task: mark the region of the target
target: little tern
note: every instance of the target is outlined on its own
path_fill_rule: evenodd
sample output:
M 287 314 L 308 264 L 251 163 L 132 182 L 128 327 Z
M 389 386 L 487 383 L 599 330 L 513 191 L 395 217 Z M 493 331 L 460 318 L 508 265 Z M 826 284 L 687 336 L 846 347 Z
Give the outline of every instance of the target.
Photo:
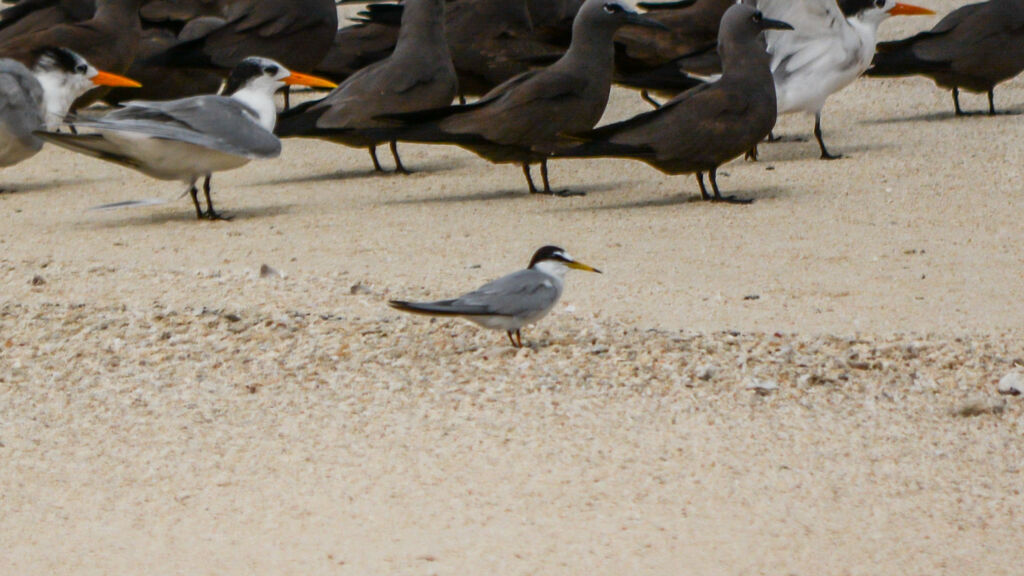
M 0 58 L 0 166 L 10 166 L 33 156 L 41 149 L 44 142 L 32 132 L 40 129 L 55 130 L 62 124 L 72 104 L 76 99 L 97 86 L 113 86 L 138 87 L 138 83 L 128 78 L 98 70 L 72 50 L 56 47 L 43 47 L 33 52 L 31 70 L 15 60 Z
M 222 219 L 213 207 L 210 195 L 211 173 L 238 168 L 253 159 L 272 158 L 280 155 L 281 143 L 273 133 L 277 112 L 273 97 L 276 90 L 287 85 L 303 85 L 317 87 L 335 87 L 333 83 L 317 77 L 292 72 L 273 60 L 251 56 L 242 61 L 230 75 L 222 95 L 202 95 L 167 101 L 135 101 L 100 118 L 74 120 L 74 126 L 96 130 L 89 134 L 72 134 L 37 132 L 40 137 L 63 147 L 136 170 L 157 179 L 184 181 L 196 209 L 197 218 Z M 203 212 L 198 199 L 197 180 L 205 177 L 204 188 L 207 209 Z
M 757 6 L 767 17 L 786 21 L 795 28 L 792 32 L 765 32 L 768 50 L 773 55 L 772 68 L 775 81 L 779 114 L 806 112 L 815 116 L 814 134 L 819 145 L 822 160 L 842 157 L 828 152 L 822 137 L 821 112 L 827 97 L 849 85 L 868 69 L 875 51 L 877 28 L 889 16 L 934 14 L 931 10 L 890 0 L 834 0 L 757 0 Z
M 987 93 L 990 115 L 995 115 L 994 86 L 1016 76 L 1024 69 L 1024 0 L 990 0 L 960 7 L 946 15 L 932 29 L 903 40 L 880 43 L 871 67 L 866 74 L 870 76 L 898 76 L 918 74 L 930 77 L 941 87 L 952 89 L 955 115 L 964 115 L 959 100 L 959 89 Z
M 535 252 L 527 268 L 502 277 L 457 298 L 430 302 L 389 301 L 390 307 L 406 312 L 434 316 L 460 317 L 487 329 L 505 331 L 513 347 L 522 347 L 521 329 L 525 326 L 538 322 L 550 312 L 562 294 L 565 276 L 570 269 L 601 273 L 597 269 L 575 260 L 562 248 L 548 245 L 541 248 Z

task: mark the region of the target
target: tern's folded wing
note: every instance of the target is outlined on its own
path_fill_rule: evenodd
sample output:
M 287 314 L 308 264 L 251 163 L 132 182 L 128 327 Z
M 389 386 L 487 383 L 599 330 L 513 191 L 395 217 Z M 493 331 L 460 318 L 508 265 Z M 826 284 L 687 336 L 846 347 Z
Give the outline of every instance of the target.
M 105 130 L 113 130 L 146 134 L 158 138 L 178 140 L 228 153 L 251 158 L 269 158 L 279 156 L 281 149 L 280 140 L 256 122 L 255 111 L 231 98 L 216 96 L 198 96 L 165 102 L 135 101 L 125 107 L 96 120 L 78 120 L 75 125 Z
M 486 310 L 488 315 L 517 316 L 528 315 L 549 309 L 559 298 L 562 289 L 547 275 L 529 268 L 504 276 L 454 300 L 451 306 L 481 309 Z

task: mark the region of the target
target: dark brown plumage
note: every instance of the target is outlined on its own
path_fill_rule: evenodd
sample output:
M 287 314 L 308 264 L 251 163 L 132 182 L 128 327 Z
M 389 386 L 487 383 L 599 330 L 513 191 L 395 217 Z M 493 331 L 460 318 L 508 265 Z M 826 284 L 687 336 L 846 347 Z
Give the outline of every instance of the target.
M 616 30 L 625 24 L 657 25 L 628 10 L 615 0 L 587 0 L 574 20 L 572 43 L 564 56 L 546 69 L 523 73 L 498 86 L 472 104 L 397 116 L 395 118 L 414 124 L 397 133 L 400 140 L 453 144 L 467 149 L 495 163 L 519 163 L 522 167 L 531 193 L 566 195 L 570 193 L 552 191 L 547 176 L 547 157 L 558 147 L 558 134 L 566 132 L 580 132 L 592 128 L 601 118 L 609 98 L 614 53 L 612 38 Z M 530 171 L 531 163 L 540 163 L 544 187 L 541 191 L 533 183 Z
M 58 46 L 70 49 L 84 57 L 89 63 L 100 69 L 122 74 L 126 72 L 136 55 L 141 33 L 139 7 L 143 0 L 97 0 L 92 11 L 92 1 L 43 1 L 20 4 L 8 10 L 22 8 L 20 12 L 4 12 L 4 23 L 0 21 L 0 57 L 11 58 L 26 64 L 31 62 L 34 51 L 47 46 Z M 105 90 L 93 90 L 76 102 L 76 108 L 101 98 Z M 87 15 L 87 19 L 75 20 Z
M 402 26 L 395 50 L 389 57 L 364 68 L 351 76 L 322 100 L 306 103 L 280 115 L 275 132 L 281 137 L 296 136 L 321 138 L 350 146 L 368 148 L 376 171 L 382 171 L 376 155 L 376 145 L 390 141 L 397 172 L 405 172 L 394 141 L 380 130 L 393 124 L 378 118 L 383 115 L 405 113 L 437 108 L 451 104 L 457 92 L 457 79 L 444 35 L 444 0 L 407 0 L 402 16 Z
M 642 161 L 668 174 L 696 173 L 703 199 L 711 199 L 705 188 L 703 174 L 709 172 L 715 200 L 723 200 L 717 185 L 716 172 L 720 165 L 748 151 L 769 133 L 775 124 L 777 113 L 774 83 L 770 67 L 771 58 L 759 36 L 764 29 L 790 29 L 789 24 L 765 18 L 755 9 L 745 5 L 734 5 L 725 13 L 719 35 L 719 51 L 722 57 L 723 73 L 719 81 L 689 90 L 666 103 L 660 108 L 582 135 L 586 142 L 576 147 L 554 154 L 563 157 L 625 157 Z
M 989 114 L 995 114 L 994 89 L 996 85 L 1017 75 L 1024 69 L 1024 0 L 991 0 L 987 2 L 966 5 L 949 13 L 932 29 L 903 40 L 878 44 L 876 54 L 867 75 L 872 76 L 889 76 L 922 75 L 932 78 L 940 87 L 952 89 L 956 115 L 963 115 L 959 101 L 959 89 L 987 93 L 989 101 Z

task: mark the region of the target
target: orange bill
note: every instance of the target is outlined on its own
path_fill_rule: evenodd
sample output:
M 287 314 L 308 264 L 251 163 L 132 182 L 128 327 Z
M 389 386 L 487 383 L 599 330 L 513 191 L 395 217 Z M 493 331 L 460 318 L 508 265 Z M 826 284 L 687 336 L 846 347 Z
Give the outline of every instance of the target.
M 935 14 L 935 12 L 926 8 L 920 7 L 913 5 L 902 3 L 896 3 L 889 13 L 891 16 L 904 15 L 930 15 Z
M 123 76 L 103 71 L 98 71 L 97 75 L 90 79 L 92 82 L 97 85 L 117 87 L 127 87 L 138 88 L 142 86 L 139 82 Z
M 292 72 L 290 76 L 284 78 L 283 82 L 288 85 L 301 85 L 313 87 L 328 88 L 333 88 L 337 87 L 337 84 L 326 79 L 310 75 Z

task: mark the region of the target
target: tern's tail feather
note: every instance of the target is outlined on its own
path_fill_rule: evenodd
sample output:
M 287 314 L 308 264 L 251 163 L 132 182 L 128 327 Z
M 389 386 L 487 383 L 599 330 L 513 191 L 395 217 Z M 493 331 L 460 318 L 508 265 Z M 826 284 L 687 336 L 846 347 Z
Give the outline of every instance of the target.
M 139 165 L 134 159 L 124 155 L 119 148 L 98 134 L 80 134 L 60 133 L 41 131 L 37 131 L 33 134 L 46 141 L 67 149 L 131 168 L 138 169 Z
M 950 62 L 924 60 L 914 53 L 915 38 L 910 38 L 902 41 L 887 42 L 878 44 L 876 53 L 873 59 L 871 68 L 867 70 L 866 75 L 878 77 L 901 76 L 920 74 L 926 74 L 947 71 L 950 66 Z
M 412 313 L 435 316 L 480 316 L 493 315 L 493 313 L 483 306 L 458 305 L 455 300 L 448 300 L 432 302 L 413 302 L 393 300 L 388 302 L 390 307 L 403 311 Z

